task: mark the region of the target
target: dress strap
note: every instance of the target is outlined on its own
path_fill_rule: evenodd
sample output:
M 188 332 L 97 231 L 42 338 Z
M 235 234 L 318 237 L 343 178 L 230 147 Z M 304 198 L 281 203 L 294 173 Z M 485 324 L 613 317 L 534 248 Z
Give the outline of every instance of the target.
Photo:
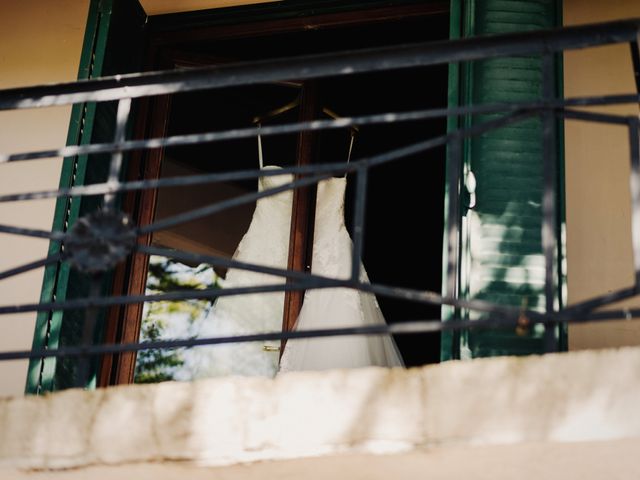
M 262 145 L 261 136 L 259 132 L 261 125 L 259 122 L 257 125 L 258 130 L 257 141 L 258 147 L 258 151 L 259 169 L 263 169 L 264 166 L 263 155 Z
M 347 163 L 349 163 L 351 158 L 353 146 L 354 145 L 355 135 L 354 131 L 352 129 L 350 137 L 350 141 L 347 159 Z

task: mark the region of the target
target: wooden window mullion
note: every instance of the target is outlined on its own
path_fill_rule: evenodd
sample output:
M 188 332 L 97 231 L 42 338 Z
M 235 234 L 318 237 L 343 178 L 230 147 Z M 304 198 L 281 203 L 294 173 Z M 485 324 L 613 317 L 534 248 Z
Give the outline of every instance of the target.
M 310 272 L 312 260 L 315 217 L 316 196 L 317 188 L 314 186 L 299 188 L 294 191 L 289 247 L 288 269 L 303 272 Z M 304 85 L 301 98 L 299 120 L 302 122 L 314 119 L 319 111 L 318 92 L 317 83 L 309 82 Z M 293 329 L 303 304 L 304 294 L 303 290 L 285 292 L 285 299 L 283 319 L 283 331 L 289 331 Z M 314 156 L 316 151 L 317 133 L 309 131 L 304 131 L 299 135 L 297 151 L 297 165 L 308 165 L 314 163 Z M 281 350 L 284 350 L 284 341 Z M 301 175 L 294 178 L 301 178 Z

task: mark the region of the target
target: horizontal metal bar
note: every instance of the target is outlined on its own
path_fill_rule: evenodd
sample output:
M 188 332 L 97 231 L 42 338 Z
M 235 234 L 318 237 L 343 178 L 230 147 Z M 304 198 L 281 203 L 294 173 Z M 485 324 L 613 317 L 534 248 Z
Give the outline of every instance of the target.
M 149 342 L 62 347 L 54 349 L 11 351 L 0 352 L 0 361 L 57 357 L 75 357 L 163 349 L 189 348 L 201 346 L 210 346 L 235 343 L 274 341 L 308 338 L 323 338 L 339 336 L 370 335 L 400 335 L 478 329 L 513 328 L 521 326 L 522 317 L 490 317 L 485 319 L 473 320 L 452 320 L 444 321 L 440 319 L 399 322 L 394 324 L 375 325 L 326 329 L 300 330 L 259 333 L 234 336 L 164 340 Z M 562 320 L 566 323 L 581 323 L 606 321 L 615 318 L 640 318 L 640 309 L 605 312 L 591 316 L 587 319 Z M 552 324 L 560 321 L 549 318 L 530 319 L 530 324 Z
M 278 125 L 233 129 L 192 134 L 188 134 L 142 140 L 133 140 L 117 143 L 108 143 L 65 146 L 57 149 L 43 150 L 0 155 L 0 163 L 50 158 L 68 157 L 104 153 L 109 153 L 190 145 L 256 137 L 257 135 L 266 136 L 331 129 L 338 129 L 356 126 L 425 120 L 453 116 L 501 113 L 542 108 L 560 108 L 570 106 L 595 106 L 632 103 L 640 103 L 640 95 L 631 94 L 590 97 L 579 97 L 567 99 L 557 99 L 551 102 L 543 102 L 501 103 L 430 109 L 407 112 L 392 112 L 335 119 L 317 120 Z
M 0 110 L 42 107 L 83 102 L 116 100 L 216 88 L 233 87 L 295 79 L 301 80 L 331 76 L 339 76 L 404 68 L 421 67 L 446 63 L 471 61 L 502 56 L 516 56 L 549 53 L 609 44 L 634 41 L 640 27 L 639 19 L 612 22 L 522 33 L 513 33 L 490 36 L 353 51 L 194 69 L 130 74 L 55 85 L 8 89 L 0 92 Z

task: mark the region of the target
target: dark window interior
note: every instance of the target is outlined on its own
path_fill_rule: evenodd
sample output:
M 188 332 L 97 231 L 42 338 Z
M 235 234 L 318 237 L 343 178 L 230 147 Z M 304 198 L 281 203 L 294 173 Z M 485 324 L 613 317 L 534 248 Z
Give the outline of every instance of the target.
M 440 148 L 370 169 L 363 262 L 372 282 L 440 292 L 441 288 L 445 149 Z M 367 25 L 271 34 L 263 36 L 177 44 L 159 52 L 158 62 L 184 68 L 190 66 L 302 55 L 443 39 L 448 37 L 448 15 L 439 14 Z M 444 107 L 447 99 L 447 67 L 435 67 L 322 79 L 317 82 L 319 107 L 326 107 L 341 116 L 348 116 Z M 300 83 L 292 85 L 276 84 L 173 95 L 168 112 L 167 135 L 208 131 L 251 126 L 255 117 L 292 102 L 307 85 Z M 165 149 L 161 175 L 251 169 L 258 168 L 257 141 L 251 139 Z M 358 127 L 351 158 L 355 160 L 444 134 L 446 130 L 446 119 Z M 252 211 L 252 206 L 232 210 L 217 224 L 226 224 L 229 231 L 211 235 L 207 233 L 216 219 L 211 216 L 180 227 L 174 233 L 197 243 L 201 237 L 202 252 L 213 246 L 215 254 L 231 255 L 248 225 Z M 438 362 L 440 355 L 440 334 L 397 336 L 397 342 L 407 366 Z M 388 323 L 411 320 L 440 318 L 440 308 L 389 298 L 377 297 Z M 351 131 L 347 129 L 318 133 L 316 162 L 346 162 Z M 264 164 L 295 165 L 297 135 L 263 137 Z M 248 181 L 225 185 L 227 197 L 256 190 L 256 181 Z M 284 114 L 263 120 L 263 125 L 298 121 L 299 108 L 293 108 Z M 353 211 L 354 182 L 350 177 L 347 190 L 346 223 L 350 230 Z M 179 210 L 179 205 L 160 191 L 156 218 L 164 215 L 162 205 Z M 153 243 L 190 250 L 168 237 L 158 238 Z M 172 189 L 174 195 L 183 198 L 193 195 L 193 190 Z M 205 245 L 213 237 L 218 245 Z

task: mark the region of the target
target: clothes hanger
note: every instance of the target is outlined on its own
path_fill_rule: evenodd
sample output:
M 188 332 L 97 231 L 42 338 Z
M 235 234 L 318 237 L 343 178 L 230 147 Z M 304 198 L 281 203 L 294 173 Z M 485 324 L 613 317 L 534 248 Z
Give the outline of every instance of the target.
M 284 105 L 268 112 L 262 115 L 253 117 L 252 122 L 257 125 L 258 131 L 261 127 L 262 121 L 285 113 L 300 105 L 301 99 L 300 94 L 298 97 Z M 351 158 L 353 148 L 356 135 L 360 130 L 357 125 L 350 125 L 350 137 L 349 148 L 347 158 L 347 163 L 349 163 Z M 262 142 L 260 132 L 257 136 L 258 148 L 259 169 L 264 169 L 264 164 Z M 328 107 L 323 107 L 321 112 L 328 116 L 337 120 L 344 118 Z M 290 86 L 295 86 L 295 84 L 291 84 Z
M 260 125 L 264 120 L 278 116 L 287 112 L 300 105 L 301 97 L 299 96 L 293 100 L 282 106 L 268 112 L 262 115 L 253 117 L 252 123 Z M 335 111 L 327 107 L 323 107 L 321 112 L 332 118 L 338 120 L 344 118 L 336 113 Z M 352 125 L 348 128 L 353 131 L 357 132 L 361 131 L 357 125 Z

